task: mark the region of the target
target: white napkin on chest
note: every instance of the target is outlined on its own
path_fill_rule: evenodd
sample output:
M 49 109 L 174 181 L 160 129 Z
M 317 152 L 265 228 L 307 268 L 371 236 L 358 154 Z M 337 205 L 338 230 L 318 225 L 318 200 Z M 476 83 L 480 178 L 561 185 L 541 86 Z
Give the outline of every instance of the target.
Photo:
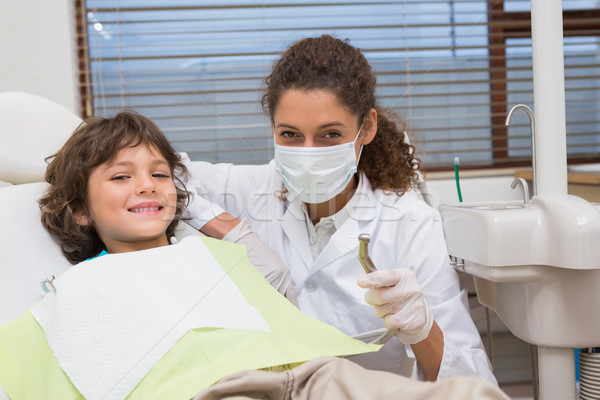
M 157 361 L 190 329 L 206 327 L 271 331 L 259 312 L 247 302 L 236 286 L 225 273 L 199 236 L 189 236 L 174 245 L 136 252 L 106 255 L 78 264 L 53 281 L 56 291 L 50 293 L 30 311 L 42 327 L 59 364 L 76 387 L 86 399 L 123 399 L 130 393 Z

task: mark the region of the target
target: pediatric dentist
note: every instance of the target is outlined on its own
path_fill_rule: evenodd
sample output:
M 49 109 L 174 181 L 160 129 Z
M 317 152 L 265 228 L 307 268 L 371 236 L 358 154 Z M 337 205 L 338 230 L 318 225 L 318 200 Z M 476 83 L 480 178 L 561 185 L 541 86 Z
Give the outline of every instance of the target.
M 478 333 L 469 314 L 465 291 L 460 291 L 457 274 L 450 265 L 439 214 L 421 200 L 416 192 L 420 162 L 414 155 L 414 147 L 406 142 L 403 121 L 378 106 L 375 97 L 375 75 L 362 53 L 344 41 L 326 35 L 298 41 L 285 51 L 267 78 L 263 107 L 270 116 L 276 156 L 267 166 L 244 166 L 195 162 L 188 166 L 195 179 L 188 184 L 233 215 L 248 219 L 258 234 L 288 265 L 302 311 L 351 335 L 384 327 L 397 328 L 397 336 L 386 343 L 379 352 L 353 358 L 365 367 L 409 375 L 413 365 L 407 358 L 416 359 L 420 378 L 431 381 L 455 375 L 478 375 L 496 384 Z M 365 275 L 358 258 L 358 236 L 363 233 L 371 234 L 370 257 L 379 270 Z

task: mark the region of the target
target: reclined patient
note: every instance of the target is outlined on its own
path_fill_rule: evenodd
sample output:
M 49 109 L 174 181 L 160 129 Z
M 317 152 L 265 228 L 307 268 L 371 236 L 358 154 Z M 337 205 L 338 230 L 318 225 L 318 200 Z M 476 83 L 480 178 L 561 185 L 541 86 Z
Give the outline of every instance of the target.
M 267 398 L 398 398 L 408 393 L 412 398 L 507 398 L 495 386 L 475 377 L 453 378 L 434 383 L 421 383 L 386 372 L 368 371 L 347 360 L 332 357 L 376 351 L 378 346 L 365 344 L 299 312 L 281 293 L 293 300 L 287 270 L 257 241 L 242 222 L 230 234 L 245 239 L 246 247 L 214 239 L 192 236 L 170 245 L 170 238 L 188 203 L 187 191 L 177 177 L 185 174 L 179 157 L 154 123 L 134 112 L 122 112 L 111 118 L 93 118 L 80 126 L 49 164 L 45 178 L 51 186 L 40 201 L 43 226 L 57 239 L 66 258 L 79 263 L 56 278 L 44 282 L 48 293 L 41 302 L 0 329 L 0 385 L 11 399 L 68 398 L 111 399 L 132 398 L 203 399 L 239 396 Z M 245 255 L 259 250 L 266 261 L 257 270 Z M 277 289 L 270 286 L 261 271 Z

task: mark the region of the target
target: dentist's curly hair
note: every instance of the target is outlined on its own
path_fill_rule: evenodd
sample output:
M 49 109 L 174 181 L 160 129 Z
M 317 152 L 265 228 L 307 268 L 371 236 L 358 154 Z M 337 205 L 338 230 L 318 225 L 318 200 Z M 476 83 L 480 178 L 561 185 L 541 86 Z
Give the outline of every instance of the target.
M 187 179 L 187 169 L 181 161 L 181 157 L 173 148 L 160 129 L 149 119 L 133 111 L 123 111 L 110 118 L 96 117 L 89 118 L 80 125 L 57 153 L 46 158 L 48 164 L 44 178 L 50 185 L 44 195 L 39 201 L 42 224 L 59 243 L 63 253 L 71 263 L 77 263 L 97 255 L 106 248 L 95 229 L 93 220 L 89 210 L 88 183 L 90 175 L 100 165 L 112 161 L 121 149 L 142 145 L 156 148 L 168 163 L 177 191 L 177 203 L 175 217 L 165 231 L 168 238 L 172 236 L 182 213 L 188 202 L 188 193 L 181 179 Z M 80 226 L 76 221 L 76 213 L 78 209 L 82 210 L 90 223 Z
M 266 91 L 262 98 L 262 109 L 270 115 L 272 122 L 279 101 L 284 92 L 291 89 L 304 91 L 319 90 L 329 91 L 356 117 L 359 125 L 371 109 L 375 109 L 377 113 L 377 132 L 372 142 L 363 147 L 358 169 L 366 174 L 373 188 L 383 189 L 401 195 L 408 190 L 417 187 L 419 181 L 418 172 L 421 168 L 421 161 L 414 156 L 415 147 L 405 142 L 405 132 L 412 131 L 403 119 L 394 113 L 377 105 L 375 94 L 376 78 L 369 63 L 359 49 L 346 42 L 328 35 L 318 37 L 302 39 L 290 46 L 273 66 L 271 74 L 265 79 Z

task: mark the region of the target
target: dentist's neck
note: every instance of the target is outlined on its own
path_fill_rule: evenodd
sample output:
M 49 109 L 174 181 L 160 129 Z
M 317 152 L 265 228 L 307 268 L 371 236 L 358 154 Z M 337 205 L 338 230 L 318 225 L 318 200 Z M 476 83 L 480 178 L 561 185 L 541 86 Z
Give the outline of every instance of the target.
M 343 191 L 330 200 L 325 202 L 316 204 L 312 203 L 306 203 L 308 214 L 313 224 L 317 224 L 321 219 L 333 215 L 342 209 L 352 197 L 358 185 L 358 178 L 356 173 Z

